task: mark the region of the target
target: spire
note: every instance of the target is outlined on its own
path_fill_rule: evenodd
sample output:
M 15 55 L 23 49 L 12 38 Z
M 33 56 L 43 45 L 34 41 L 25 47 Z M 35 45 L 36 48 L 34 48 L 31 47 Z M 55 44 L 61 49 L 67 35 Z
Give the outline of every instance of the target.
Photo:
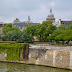
M 30 22 L 30 16 L 28 16 L 28 22 Z
M 52 9 L 50 9 L 50 13 L 52 13 Z

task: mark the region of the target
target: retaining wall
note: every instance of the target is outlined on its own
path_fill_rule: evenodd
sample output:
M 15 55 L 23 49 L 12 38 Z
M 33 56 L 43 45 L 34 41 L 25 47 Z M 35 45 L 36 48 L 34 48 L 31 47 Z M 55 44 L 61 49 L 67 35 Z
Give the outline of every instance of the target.
M 29 48 L 28 50 L 27 48 L 24 55 L 19 54 L 22 56 L 23 56 L 24 60 L 22 61 L 10 61 L 5 59 L 5 58 L 7 55 L 7 54 L 2 52 L 0 55 L 0 61 L 3 61 L 16 62 L 29 64 L 41 65 L 46 66 L 56 67 L 59 68 L 72 69 L 72 51 L 62 50 L 57 50 L 49 49 L 41 48 L 43 49 L 39 48 L 40 49 L 36 48 Z M 21 53 L 22 53 L 22 52 L 21 51 Z
M 64 51 L 48 50 L 49 49 L 30 49 L 29 54 L 29 63 L 32 64 L 42 65 L 56 67 L 61 68 L 72 69 L 72 52 Z

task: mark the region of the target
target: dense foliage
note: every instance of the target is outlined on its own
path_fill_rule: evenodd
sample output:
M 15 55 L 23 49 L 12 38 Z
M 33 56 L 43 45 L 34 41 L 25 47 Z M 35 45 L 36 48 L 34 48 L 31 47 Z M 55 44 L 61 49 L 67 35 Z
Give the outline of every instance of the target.
M 55 29 L 56 31 L 56 25 L 55 27 L 52 23 L 52 21 L 43 21 L 42 24 L 34 25 L 28 25 L 28 27 L 26 29 L 27 33 L 29 33 L 29 35 L 33 37 L 34 36 L 35 36 L 41 41 L 48 41 L 49 39 L 48 40 L 49 34 L 52 34 Z
M 65 28 L 65 26 L 63 25 L 59 26 L 59 28 L 58 28 L 54 31 L 50 37 L 52 40 L 59 41 L 72 41 L 72 24 L 71 24 L 67 27 L 69 28 Z
M 53 26 L 52 21 L 48 20 L 50 21 L 43 21 L 42 24 L 34 25 L 29 25 L 26 29 L 27 33 L 29 33 L 29 35 L 34 36 L 35 36 L 41 41 L 49 41 L 49 39 L 53 41 L 72 41 L 72 24 L 70 24 L 66 29 L 65 25 L 61 24 L 58 28 L 54 25 Z M 51 36 L 48 35 L 51 34 Z
M 4 41 L 32 41 L 32 37 L 28 34 L 27 33 L 26 31 L 19 31 L 21 30 L 17 27 L 12 26 L 12 24 L 10 23 L 6 25 L 3 29 L 3 36 L 0 38 Z
M 6 25 L 3 29 L 3 34 L 5 35 L 0 36 L 0 40 L 1 39 L 5 41 L 30 41 L 34 40 L 34 36 L 37 37 L 38 40 L 41 41 L 50 41 L 48 40 L 57 41 L 68 41 L 72 40 L 72 24 L 69 25 L 67 29 L 62 23 L 58 28 L 54 25 L 53 25 L 51 20 L 47 21 L 43 21 L 41 25 L 40 23 L 36 25 L 29 24 L 26 28 L 26 29 L 22 31 L 21 32 L 19 28 L 12 26 L 12 24 L 11 23 Z M 50 33 L 50 37 L 49 35 Z
M 19 61 L 23 59 L 21 58 L 20 57 L 20 53 L 19 49 L 22 48 L 23 49 L 22 52 L 24 52 L 26 47 L 25 45 L 27 44 L 23 43 L 25 44 L 13 43 L 15 44 L 7 43 L 0 43 L 0 53 L 4 52 L 5 53 L 7 54 L 6 59 L 7 60 L 12 60 L 13 61 L 18 60 Z
M 10 23 L 6 25 L 3 29 L 3 33 L 5 34 L 10 31 L 19 31 L 19 28 L 17 27 L 12 26 L 12 24 Z

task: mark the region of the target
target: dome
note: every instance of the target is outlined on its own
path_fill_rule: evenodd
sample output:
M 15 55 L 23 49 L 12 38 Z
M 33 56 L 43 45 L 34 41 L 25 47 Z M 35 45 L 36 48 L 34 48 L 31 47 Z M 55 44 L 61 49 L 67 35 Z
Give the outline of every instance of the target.
M 50 9 L 50 12 L 46 19 L 47 20 L 52 20 L 50 21 L 55 22 L 54 14 L 52 13 L 52 9 Z
M 51 13 L 47 16 L 50 17 L 54 17 L 54 15 L 55 14 Z

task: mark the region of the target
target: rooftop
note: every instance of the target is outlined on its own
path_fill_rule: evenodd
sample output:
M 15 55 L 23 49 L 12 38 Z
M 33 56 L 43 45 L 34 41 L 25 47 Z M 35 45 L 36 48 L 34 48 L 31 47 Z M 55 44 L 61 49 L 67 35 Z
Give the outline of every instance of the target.
M 72 21 L 60 21 L 63 22 L 72 23 Z
M 20 22 L 16 22 L 18 23 L 13 23 L 13 26 L 19 26 L 17 27 L 21 26 L 19 27 L 25 27 L 23 26 L 27 27 L 29 23 L 30 24 L 37 25 L 39 23 L 30 23 Z

